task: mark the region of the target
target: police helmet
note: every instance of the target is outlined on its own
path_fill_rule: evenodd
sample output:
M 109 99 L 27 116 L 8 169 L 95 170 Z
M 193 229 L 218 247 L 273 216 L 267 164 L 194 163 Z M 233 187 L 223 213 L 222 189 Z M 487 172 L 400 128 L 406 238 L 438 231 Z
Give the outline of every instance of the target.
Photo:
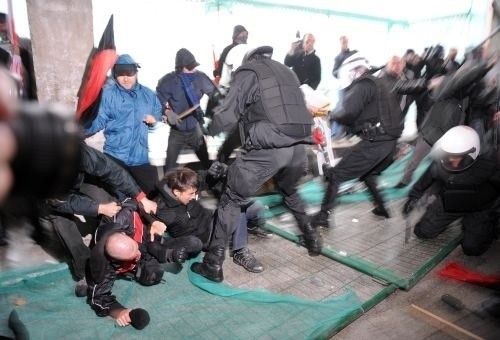
M 452 172 L 460 172 L 465 170 L 473 164 L 477 158 L 480 152 L 480 138 L 476 131 L 471 127 L 463 125 L 459 125 L 448 130 L 436 143 L 435 156 L 445 170 Z
M 273 53 L 273 47 L 269 46 L 260 46 L 255 48 L 248 51 L 245 55 L 242 61 L 242 64 L 244 64 L 251 61 L 259 56 L 266 58 L 271 58 Z
M 368 61 L 360 52 L 356 52 L 344 60 L 341 65 L 338 72 L 340 83 L 341 88 L 345 88 L 349 86 L 354 80 L 358 78 L 371 68 L 371 67 Z

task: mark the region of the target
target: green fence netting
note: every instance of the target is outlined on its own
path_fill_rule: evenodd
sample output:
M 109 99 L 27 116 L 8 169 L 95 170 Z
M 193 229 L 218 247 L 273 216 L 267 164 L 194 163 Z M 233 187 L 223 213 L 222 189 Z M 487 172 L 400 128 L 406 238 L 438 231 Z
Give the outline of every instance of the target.
M 166 283 L 150 287 L 143 287 L 134 282 L 123 280 L 116 281 L 113 291 L 122 303 L 130 307 L 147 309 L 152 321 L 144 330 L 139 331 L 129 327 L 117 327 L 110 318 L 99 318 L 91 311 L 84 298 L 77 298 L 73 295 L 74 281 L 65 265 L 55 265 L 31 271 L 1 273 L 0 278 L 0 335 L 12 336 L 6 321 L 11 310 L 15 309 L 26 326 L 32 339 L 122 339 L 148 338 L 155 339 L 292 339 L 325 338 L 339 325 L 361 313 L 361 303 L 353 291 L 346 291 L 344 295 L 319 302 L 302 299 L 293 296 L 276 294 L 262 290 L 244 290 L 211 282 L 191 272 L 187 263 L 179 273 L 166 273 Z
M 419 217 L 404 218 L 400 213 L 402 205 L 412 184 L 402 189 L 393 188 L 401 177 L 407 161 L 411 157 L 411 153 L 395 162 L 381 174 L 379 182 L 391 212 L 392 218 L 385 220 L 373 215 L 370 211 L 373 207 L 366 203 L 370 196 L 366 189 L 355 181 L 343 184 L 343 191 L 339 199 L 339 204 L 346 204 L 330 218 L 330 228 L 322 231 L 324 243 L 322 254 L 330 258 L 404 289 L 409 289 L 426 273 L 456 247 L 462 237 L 460 226 L 451 227 L 432 240 L 420 240 L 412 236 L 412 227 Z M 287 211 L 279 194 L 257 197 L 267 208 L 266 213 L 268 218 L 267 229 L 293 242 L 300 243 L 299 232 L 293 219 L 283 219 L 279 215 Z M 324 196 L 324 183 L 316 179 L 303 184 L 299 189 L 300 194 L 309 206 L 319 206 Z M 425 171 L 431 161 L 428 156 L 417 169 L 414 175 L 415 181 Z
M 403 173 L 405 165 L 413 153 L 411 152 L 397 160 L 380 175 L 379 182 L 379 186 L 383 195 L 387 201 L 395 200 L 406 197 L 412 185 L 428 167 L 431 161 L 430 157 L 426 157 L 417 168 L 414 173 L 412 182 L 404 188 L 400 189 L 393 188 L 399 181 Z M 341 184 L 340 189 L 341 194 L 338 199 L 338 204 L 352 203 L 365 201 L 371 198 L 365 186 L 356 179 Z M 317 178 L 299 186 L 299 193 L 308 205 L 317 205 L 321 204 L 324 194 L 324 184 L 321 178 Z M 255 198 L 268 208 L 265 217 L 272 217 L 287 210 L 282 204 L 283 200 L 281 194 L 267 194 Z
M 151 318 L 150 324 L 143 331 L 115 326 L 111 318 L 98 318 L 83 299 L 74 297 L 74 282 L 65 264 L 45 266 L 32 269 L 13 270 L 0 273 L 0 335 L 13 336 L 7 326 L 7 317 L 14 308 L 33 339 L 90 339 L 133 339 L 137 338 L 196 339 L 326 339 L 399 288 L 408 289 L 414 284 L 458 243 L 460 235 L 456 227 L 436 241 L 424 242 L 411 238 L 405 242 L 407 228 L 401 218 L 394 217 L 389 220 L 374 219 L 368 210 L 367 194 L 353 182 L 341 198 L 342 208 L 336 215 L 333 228 L 322 232 L 325 244 L 321 253 L 325 256 L 309 257 L 303 247 L 292 219 L 276 214 L 284 211 L 279 194 L 259 198 L 269 207 L 267 228 L 281 236 L 268 239 L 250 238 L 250 246 L 267 269 L 261 274 L 249 273 L 228 258 L 224 264 L 225 280 L 223 284 L 214 283 L 190 272 L 188 262 L 181 271 L 167 265 L 166 283 L 151 287 L 143 287 L 134 282 L 122 280 L 116 282 L 113 292 L 125 306 L 148 309 Z M 385 195 L 392 199 L 390 209 L 399 209 L 396 199 L 405 196 L 409 188 L 397 191 L 390 189 L 398 180 L 408 156 L 385 171 L 381 178 Z M 322 183 L 316 179 L 301 186 L 301 194 L 311 207 L 320 204 L 323 194 Z M 423 171 L 424 163 L 418 170 L 416 177 Z

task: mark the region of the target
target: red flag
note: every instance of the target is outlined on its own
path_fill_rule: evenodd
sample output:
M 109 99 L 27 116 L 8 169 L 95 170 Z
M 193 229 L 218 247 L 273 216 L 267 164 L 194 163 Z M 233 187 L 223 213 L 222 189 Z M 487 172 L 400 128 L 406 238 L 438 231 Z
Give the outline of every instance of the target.
M 112 68 L 118 57 L 114 41 L 113 15 L 112 14 L 100 40 L 98 47 L 91 52 L 87 66 L 79 92 L 79 96 L 77 108 L 76 117 L 80 122 L 84 126 L 92 122 L 96 116 L 99 106 L 102 93 L 102 88 L 105 82 L 108 71 Z
M 444 268 L 438 271 L 437 274 L 443 277 L 449 278 L 457 280 L 471 283 L 483 286 L 492 287 L 499 287 L 500 283 L 500 275 L 487 275 L 477 272 L 471 270 L 459 263 L 452 262 L 447 264 Z
M 217 70 L 219 66 L 219 61 L 216 57 L 214 48 L 212 49 L 213 55 L 214 70 Z M 215 77 L 214 82 L 217 86 L 219 83 L 220 79 L 220 75 L 216 76 Z

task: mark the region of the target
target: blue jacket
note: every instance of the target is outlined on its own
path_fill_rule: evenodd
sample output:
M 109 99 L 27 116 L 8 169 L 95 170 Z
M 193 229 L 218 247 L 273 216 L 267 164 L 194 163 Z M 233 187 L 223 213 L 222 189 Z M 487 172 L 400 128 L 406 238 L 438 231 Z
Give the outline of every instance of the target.
M 168 103 L 171 110 L 178 114 L 179 114 L 193 106 L 188 101 L 180 76 L 174 72 L 171 72 L 162 77 L 159 81 L 156 90 L 158 96 L 162 104 Z M 192 82 L 195 93 L 199 100 L 205 94 L 211 97 L 217 90 L 215 86 L 205 73 L 198 71 L 193 75 L 194 79 Z M 201 118 L 203 115 L 203 111 L 199 109 L 183 119 L 182 119 L 177 126 L 170 126 L 174 129 L 181 131 L 188 131 L 192 130 L 198 126 L 199 122 L 197 118 Z
M 88 136 L 104 130 L 104 135 L 106 139 L 104 146 L 104 152 L 122 161 L 129 166 L 134 166 L 148 164 L 148 127 L 143 121 L 145 115 L 149 114 L 155 117 L 156 121 L 160 121 L 162 113 L 162 107 L 154 92 L 138 83 L 130 90 L 125 89 L 115 82 L 112 82 L 104 87 L 98 114 L 92 123 L 90 127 L 85 130 L 85 134 Z

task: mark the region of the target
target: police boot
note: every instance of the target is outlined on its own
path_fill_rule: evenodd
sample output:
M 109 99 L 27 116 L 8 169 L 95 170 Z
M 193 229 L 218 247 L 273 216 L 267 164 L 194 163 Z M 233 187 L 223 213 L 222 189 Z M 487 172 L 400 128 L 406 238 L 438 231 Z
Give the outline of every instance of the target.
M 389 214 L 385 207 L 384 200 L 377 186 L 377 178 L 374 176 L 368 176 L 364 181 L 369 191 L 373 196 L 375 208 L 371 212 L 376 215 L 386 218 L 390 218 Z
M 390 216 L 388 212 L 385 208 L 384 205 L 376 205 L 376 206 L 371 212 L 375 215 L 380 216 L 386 218 L 390 218 Z
M 222 266 L 224 259 L 225 252 L 225 248 L 221 246 L 216 247 L 212 248 L 205 254 L 202 264 L 197 262 L 191 265 L 191 270 L 196 273 L 212 281 L 219 282 L 223 281 L 223 273 Z
M 330 210 L 323 211 L 325 210 L 321 210 L 320 212 L 312 217 L 312 219 L 311 223 L 314 228 L 329 228 L 329 218 L 331 214 Z
M 312 227 L 311 223 L 307 223 L 300 228 L 302 230 L 304 242 L 310 256 L 316 256 L 320 255 L 322 246 L 322 240 L 321 236 L 316 229 Z

